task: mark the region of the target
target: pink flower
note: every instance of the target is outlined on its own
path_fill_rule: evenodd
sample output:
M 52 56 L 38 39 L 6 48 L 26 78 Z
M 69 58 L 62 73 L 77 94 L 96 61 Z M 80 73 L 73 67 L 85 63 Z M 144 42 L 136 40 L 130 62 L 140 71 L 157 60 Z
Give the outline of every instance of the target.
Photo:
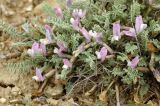
M 89 35 L 93 37 L 96 41 L 97 43 L 101 43 L 102 41 L 102 33 L 98 33 L 94 31 L 90 30 L 89 33 Z
M 68 7 L 72 7 L 71 6 L 73 2 L 73 0 L 66 0 L 66 3 Z
M 33 57 L 38 54 L 45 55 L 46 55 L 46 46 L 44 44 L 40 43 L 40 44 L 36 42 L 34 42 L 31 49 L 28 49 L 27 53 L 32 57 Z
M 75 29 L 77 31 L 81 30 L 80 29 L 80 20 L 78 19 L 71 18 L 70 21 L 72 25 L 73 29 Z
M 63 42 L 57 42 L 57 44 L 59 48 L 59 49 L 62 53 L 63 51 L 66 52 L 67 50 L 67 48 Z
M 143 24 L 143 20 L 141 15 L 139 16 L 137 16 L 135 22 L 135 27 L 136 33 L 139 33 L 143 31 L 147 26 L 147 24 Z
M 36 68 L 36 76 L 38 77 L 39 81 L 44 81 L 45 77 L 44 79 L 44 76 L 42 76 L 42 72 L 41 69 Z
M 104 47 L 103 46 L 99 52 L 97 50 L 96 53 L 97 57 L 99 60 L 100 58 L 102 63 L 105 59 L 107 55 L 107 49 Z
M 86 11 L 82 11 L 82 9 L 74 9 L 72 15 L 75 19 L 79 19 L 84 17 L 86 13 Z
M 63 59 L 63 64 L 64 62 L 63 68 L 65 69 L 72 68 L 72 63 L 67 59 Z
M 136 33 L 134 28 L 129 28 L 129 30 L 122 31 L 122 33 L 130 37 L 136 37 Z
M 61 8 L 60 7 L 56 7 L 55 6 L 54 11 L 57 17 L 63 18 L 63 13 Z
M 49 25 L 45 25 L 46 35 L 45 33 L 47 40 L 48 38 L 49 43 L 52 43 L 52 29 Z
M 118 41 L 121 37 L 120 27 L 120 23 L 118 22 L 114 23 L 113 24 L 113 38 L 111 39 L 116 40 Z
M 62 53 L 67 51 L 67 47 L 65 46 L 63 42 L 57 42 L 57 44 L 59 48 L 55 48 L 54 51 L 54 53 L 58 54 L 61 58 L 64 54 Z
M 128 29 L 124 31 L 122 31 L 123 33 L 124 34 L 131 37 L 136 37 L 136 33 L 137 34 L 143 31 L 147 26 L 147 24 L 143 24 L 142 16 L 137 16 L 135 22 L 135 28 L 129 28 L 129 31 Z
M 52 43 L 53 42 L 52 37 L 52 29 L 49 25 L 45 25 L 45 26 L 46 35 L 45 33 L 46 38 L 44 39 L 40 39 L 40 42 L 46 45 Z
M 42 73 L 41 69 L 37 68 L 36 69 L 36 76 L 33 76 L 32 78 L 37 81 L 44 81 L 45 78 L 42 74 Z
M 84 28 L 80 29 L 80 31 L 85 38 L 87 43 L 89 43 L 91 41 L 91 37 L 88 31 L 83 27 Z
M 128 62 L 128 66 L 132 68 L 133 69 L 135 69 L 137 66 L 139 62 L 139 56 L 137 56 L 133 59 L 131 59 L 133 60 Z

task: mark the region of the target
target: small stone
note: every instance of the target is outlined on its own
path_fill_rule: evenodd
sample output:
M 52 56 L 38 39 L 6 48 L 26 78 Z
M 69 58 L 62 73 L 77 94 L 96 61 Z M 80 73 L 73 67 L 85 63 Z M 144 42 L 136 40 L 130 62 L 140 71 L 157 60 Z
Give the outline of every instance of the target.
M 56 96 L 57 95 L 62 94 L 63 90 L 63 86 L 60 84 L 58 85 L 56 85 L 53 89 L 52 96 Z
M 4 102 L 5 104 L 7 100 L 4 98 L 0 98 L 0 103 L 4 104 Z
M 25 10 L 28 12 L 32 11 L 33 7 L 33 5 L 29 5 L 28 8 L 27 6 Z
M 47 100 L 47 101 L 50 105 L 57 106 L 59 101 L 60 100 L 57 100 L 50 98 L 48 99 Z
M 13 87 L 15 88 L 12 88 L 11 93 L 12 95 L 16 96 L 20 94 L 21 94 L 20 88 L 16 87 Z
M 63 92 L 63 86 L 61 84 L 57 84 L 56 86 L 52 88 L 52 87 L 49 86 L 46 91 L 46 95 L 51 96 L 54 98 L 59 98 L 59 96 L 61 96 Z

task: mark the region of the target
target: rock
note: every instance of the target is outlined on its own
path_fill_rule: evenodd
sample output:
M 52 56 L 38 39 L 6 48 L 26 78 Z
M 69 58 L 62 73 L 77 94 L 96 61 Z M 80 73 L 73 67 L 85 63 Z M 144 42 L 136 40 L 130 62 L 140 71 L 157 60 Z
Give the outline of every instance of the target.
M 73 98 L 70 99 L 65 101 L 59 100 L 61 101 L 59 101 L 57 106 L 80 106 L 78 104 L 74 102 Z
M 59 101 L 60 100 L 56 100 L 54 99 L 51 98 L 47 99 L 47 101 L 50 105 L 55 106 L 57 106 Z
M 12 87 L 11 94 L 14 96 L 16 96 L 21 94 L 20 88 L 16 87 L 14 87 L 13 89 Z
M 33 4 L 32 6 L 31 4 L 24 9 L 28 12 L 32 11 L 33 7 Z
M 4 102 L 5 104 L 7 100 L 4 98 L 0 98 L 0 103 L 4 104 Z
M 46 95 L 51 96 L 54 98 L 59 98 L 59 96 L 61 96 L 63 92 L 63 86 L 60 84 L 59 84 L 54 87 L 53 88 L 49 86 L 46 91 L 46 93 L 45 91 Z
M 10 87 L 5 88 L 1 87 L 0 87 L 0 96 L 6 99 L 9 99 L 11 96 L 10 97 L 11 89 Z
M 47 104 L 47 102 L 46 97 L 42 96 L 38 97 L 37 97 L 33 99 L 34 104 L 35 103 L 42 104 L 42 105 Z

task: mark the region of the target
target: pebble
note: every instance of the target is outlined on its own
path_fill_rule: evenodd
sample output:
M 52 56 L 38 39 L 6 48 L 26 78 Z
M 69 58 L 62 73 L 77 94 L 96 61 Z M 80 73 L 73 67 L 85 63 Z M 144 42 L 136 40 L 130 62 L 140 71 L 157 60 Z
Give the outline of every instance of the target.
M 17 95 L 21 94 L 20 88 L 16 87 L 14 87 L 13 89 L 12 87 L 11 93 L 13 96 L 17 96 Z
M 50 105 L 57 106 L 59 101 L 60 100 L 57 100 L 50 98 L 48 99 L 47 100 L 47 101 Z
M 5 104 L 7 100 L 4 98 L 0 98 L 0 103 L 4 104 L 4 102 Z

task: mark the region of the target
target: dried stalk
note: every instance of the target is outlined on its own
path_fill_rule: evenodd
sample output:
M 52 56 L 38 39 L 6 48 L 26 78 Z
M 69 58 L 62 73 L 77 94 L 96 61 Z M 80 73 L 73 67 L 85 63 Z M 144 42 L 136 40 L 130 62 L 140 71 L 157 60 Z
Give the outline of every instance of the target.
M 116 96 L 117 106 L 120 106 L 119 93 L 118 85 L 116 84 L 115 84 Z

